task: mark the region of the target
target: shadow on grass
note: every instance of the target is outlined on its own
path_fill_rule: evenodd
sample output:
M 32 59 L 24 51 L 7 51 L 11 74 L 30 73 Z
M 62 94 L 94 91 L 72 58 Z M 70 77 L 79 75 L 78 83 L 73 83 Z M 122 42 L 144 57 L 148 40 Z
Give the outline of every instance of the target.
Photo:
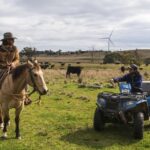
M 0 139 L 0 143 L 5 141 L 12 140 L 19 140 L 15 137 L 9 137 L 5 138 L 1 136 Z
M 144 130 L 146 131 L 150 131 L 150 124 L 146 124 L 145 126 L 144 124 Z
M 97 148 L 106 148 L 111 146 L 115 144 L 122 146 L 128 145 L 132 145 L 134 143 L 138 142 L 138 140 L 134 140 L 133 135 L 133 130 L 131 127 L 108 125 L 102 132 L 98 132 L 94 131 L 95 130 L 91 128 L 83 129 L 78 129 L 77 131 L 73 132 L 61 137 L 61 140 L 66 141 L 70 143 L 81 145 L 84 145 L 88 147 Z

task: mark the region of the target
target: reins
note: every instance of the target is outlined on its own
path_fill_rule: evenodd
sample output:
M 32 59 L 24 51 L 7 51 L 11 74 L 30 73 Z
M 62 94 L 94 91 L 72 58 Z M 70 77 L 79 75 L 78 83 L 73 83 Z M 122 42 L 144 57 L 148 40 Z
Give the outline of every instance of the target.
M 33 92 L 32 90 L 31 94 L 35 92 L 36 91 L 38 91 L 40 94 L 40 92 L 37 87 L 34 79 L 33 74 L 32 72 L 33 68 L 31 68 L 30 67 L 29 72 L 31 79 L 31 81 L 33 85 Z
M 34 68 L 30 68 L 29 70 L 30 78 L 31 76 L 31 81 L 33 85 L 33 90 L 28 94 L 29 98 L 33 93 L 35 93 L 37 90 L 39 94 L 39 98 L 36 100 L 39 105 L 41 101 L 41 95 L 39 90 L 35 82 L 32 71 L 33 69 Z

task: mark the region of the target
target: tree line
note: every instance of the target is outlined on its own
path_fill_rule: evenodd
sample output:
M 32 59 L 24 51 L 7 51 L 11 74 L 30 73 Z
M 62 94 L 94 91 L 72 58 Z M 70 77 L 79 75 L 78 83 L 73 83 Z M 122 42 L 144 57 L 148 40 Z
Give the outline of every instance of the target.
M 49 49 L 51 50 L 44 50 L 40 51 L 35 48 L 27 47 L 26 47 L 22 49 L 20 53 L 21 56 L 23 56 L 23 55 L 31 57 L 32 55 L 32 57 L 35 56 L 43 55 L 50 56 L 59 55 L 57 56 L 61 55 L 65 55 L 76 54 L 81 54 L 89 52 L 91 52 L 91 50 L 87 50 L 83 51 L 83 50 L 70 51 L 66 51 L 64 52 L 60 49 L 56 51 Z M 96 51 L 99 52 L 99 50 L 96 50 L 95 50 L 96 53 Z M 103 52 L 103 50 L 100 50 L 101 51 Z

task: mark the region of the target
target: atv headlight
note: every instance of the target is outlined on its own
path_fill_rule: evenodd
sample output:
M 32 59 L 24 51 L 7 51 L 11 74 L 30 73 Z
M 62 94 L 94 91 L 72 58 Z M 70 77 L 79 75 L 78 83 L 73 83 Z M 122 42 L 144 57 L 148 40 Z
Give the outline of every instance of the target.
M 130 102 L 126 102 L 126 106 L 129 106 L 134 104 L 134 102 L 132 101 L 128 101 Z
M 97 102 L 100 107 L 105 107 L 106 103 L 105 99 L 101 98 L 98 98 Z

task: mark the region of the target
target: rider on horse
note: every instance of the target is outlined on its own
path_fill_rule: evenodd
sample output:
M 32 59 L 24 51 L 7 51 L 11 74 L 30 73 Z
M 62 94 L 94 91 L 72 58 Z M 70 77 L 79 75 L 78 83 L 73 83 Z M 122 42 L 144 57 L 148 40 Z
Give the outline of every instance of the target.
M 19 65 L 19 58 L 20 58 L 18 49 L 17 48 L 14 44 L 14 42 L 16 38 L 17 37 L 13 37 L 13 34 L 11 32 L 7 32 L 2 36 L 4 36 L 2 40 L 1 38 L 2 44 L 0 46 L 0 86 L 5 78 L 5 72 L 9 70 L 9 71 L 14 68 L 18 65 Z M 27 96 L 24 103 L 26 105 L 27 105 L 31 103 L 32 102 Z

